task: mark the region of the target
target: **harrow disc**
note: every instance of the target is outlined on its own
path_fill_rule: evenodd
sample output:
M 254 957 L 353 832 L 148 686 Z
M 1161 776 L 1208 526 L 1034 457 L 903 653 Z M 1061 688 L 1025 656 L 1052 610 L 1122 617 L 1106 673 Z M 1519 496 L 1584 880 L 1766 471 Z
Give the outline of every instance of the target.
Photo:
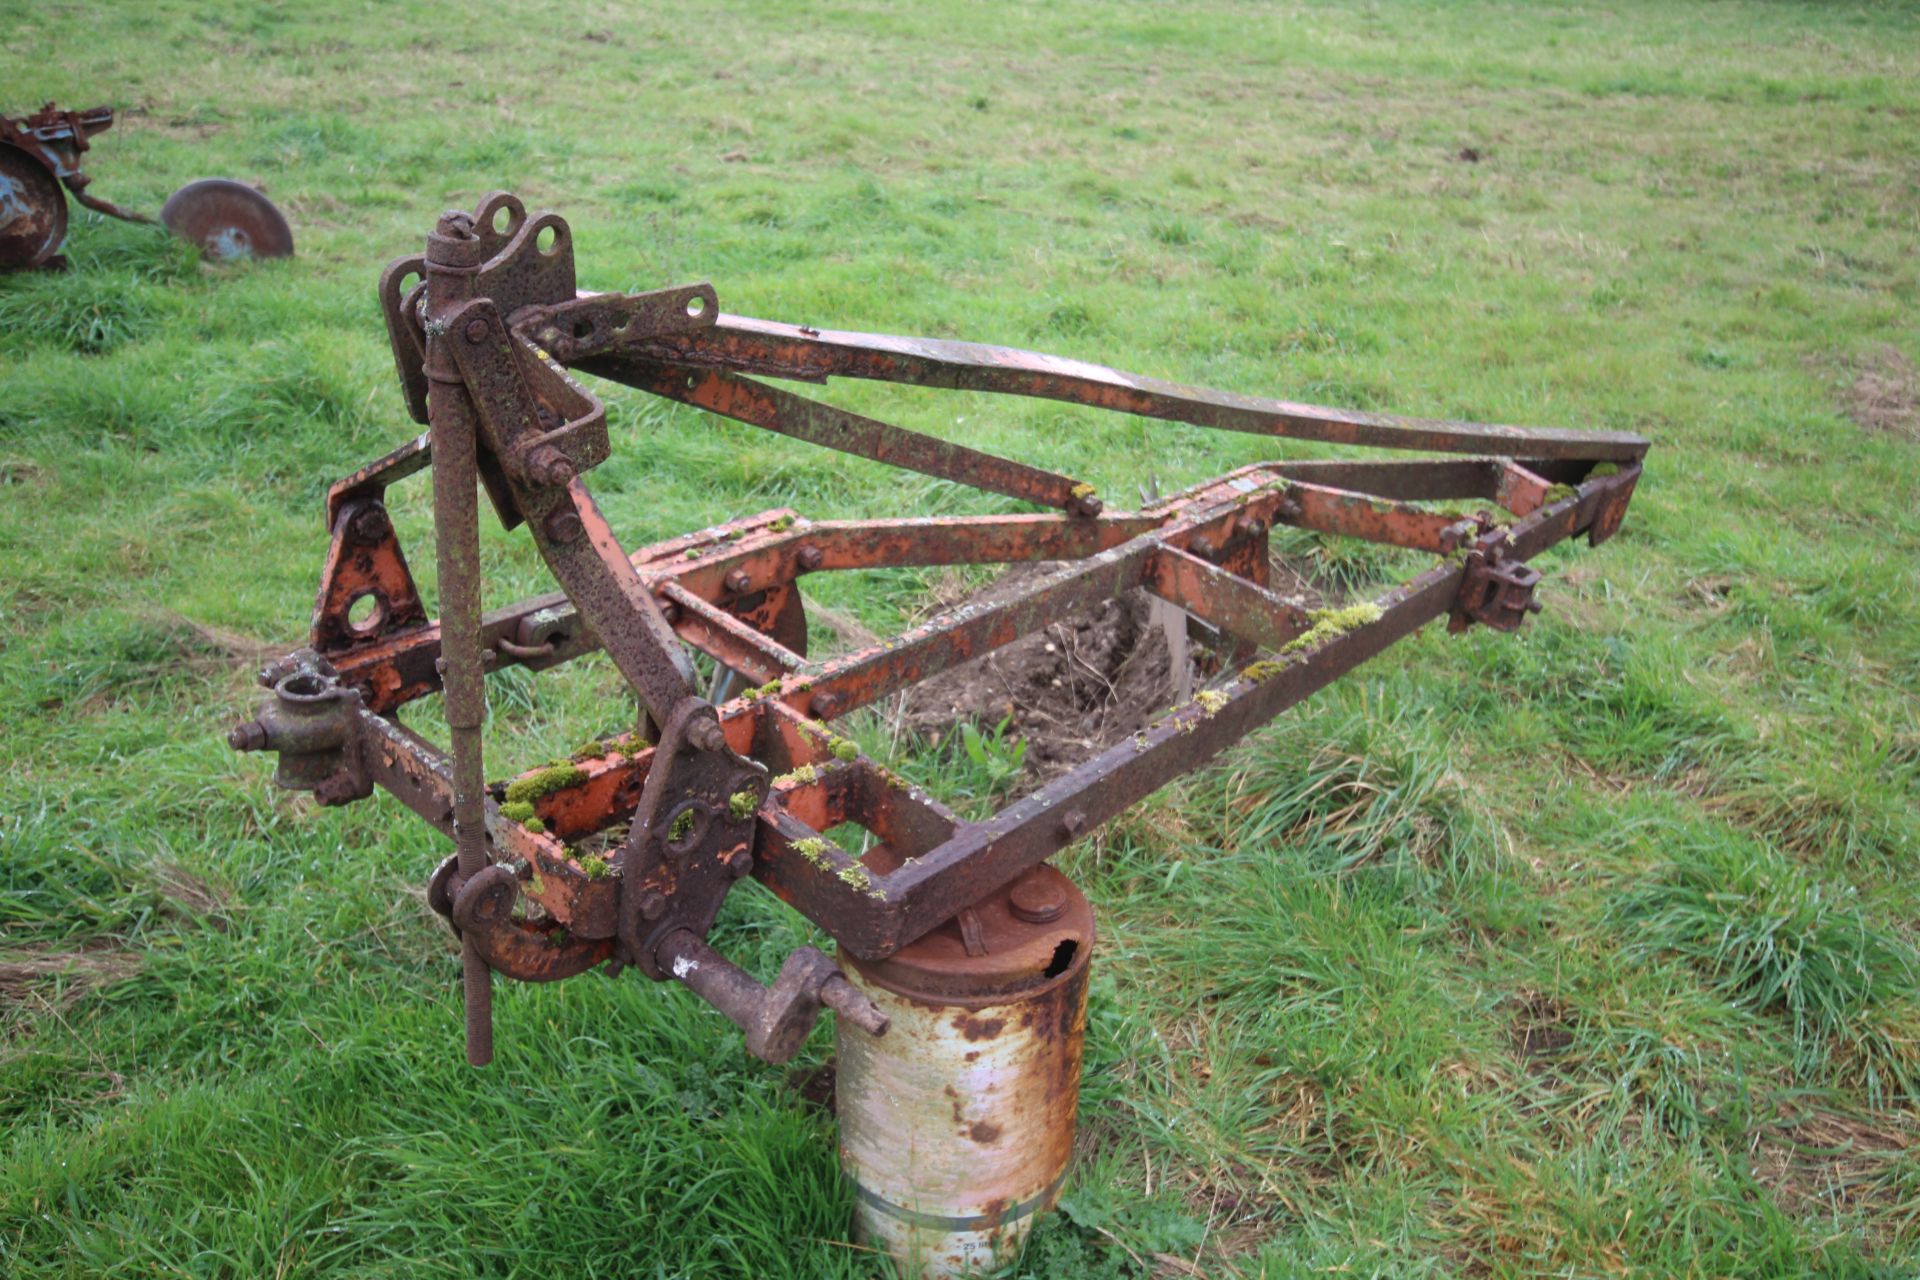
M 192 182 L 175 191 L 164 204 L 160 220 L 176 234 L 199 245 L 206 257 L 221 261 L 254 257 L 284 257 L 293 254 L 293 236 L 285 219 L 272 202 L 253 188 L 232 180 L 215 178 Z
M 12 145 L 0 144 L 0 270 L 26 269 L 42 265 L 58 250 L 67 235 L 68 211 L 64 193 L 54 175 L 32 155 Z

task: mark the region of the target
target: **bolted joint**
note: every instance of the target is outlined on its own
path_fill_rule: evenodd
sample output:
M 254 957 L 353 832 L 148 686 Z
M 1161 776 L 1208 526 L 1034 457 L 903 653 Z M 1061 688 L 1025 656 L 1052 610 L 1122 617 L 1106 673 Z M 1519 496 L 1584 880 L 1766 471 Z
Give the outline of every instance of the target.
M 729 592 L 738 595 L 747 593 L 752 585 L 752 579 L 750 573 L 743 567 L 734 569 L 725 574 L 724 585 Z
M 1469 554 L 1449 625 L 1449 631 L 1458 632 L 1477 622 L 1503 632 L 1517 631 L 1528 615 L 1540 613 L 1542 605 L 1535 594 L 1543 574 L 1519 560 L 1506 558 L 1505 544 L 1496 544 L 1490 548 L 1477 548 Z
M 572 502 L 562 502 L 549 513 L 542 523 L 543 530 L 548 538 L 555 542 L 564 544 L 574 542 L 584 534 L 584 525 Z
M 232 749 L 239 752 L 250 752 L 265 749 L 269 740 L 269 729 L 257 719 L 237 726 L 229 732 L 227 742 Z
M 536 443 L 524 451 L 520 459 L 520 470 L 526 479 L 535 484 L 553 487 L 565 486 L 575 477 L 576 471 L 572 460 L 553 443 Z
M 383 540 L 392 533 L 392 522 L 382 502 L 375 499 L 367 499 L 357 505 L 348 525 L 350 535 L 356 541 L 363 543 L 376 543 Z
M 718 721 L 710 716 L 697 716 L 688 722 L 684 731 L 688 742 L 698 750 L 712 752 L 724 751 L 728 745 L 724 731 Z
M 811 572 L 819 570 L 824 562 L 824 554 L 818 546 L 811 544 L 807 544 L 800 547 L 796 555 L 796 562 L 802 571 Z

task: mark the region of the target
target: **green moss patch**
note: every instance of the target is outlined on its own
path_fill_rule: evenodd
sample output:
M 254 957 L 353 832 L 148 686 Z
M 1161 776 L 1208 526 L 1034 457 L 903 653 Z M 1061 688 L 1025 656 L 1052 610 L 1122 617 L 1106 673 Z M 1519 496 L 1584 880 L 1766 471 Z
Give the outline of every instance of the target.
M 508 803 L 529 803 L 553 794 L 563 789 L 585 783 L 588 779 L 586 772 L 571 762 L 557 762 L 515 781 L 507 787 L 505 798 Z

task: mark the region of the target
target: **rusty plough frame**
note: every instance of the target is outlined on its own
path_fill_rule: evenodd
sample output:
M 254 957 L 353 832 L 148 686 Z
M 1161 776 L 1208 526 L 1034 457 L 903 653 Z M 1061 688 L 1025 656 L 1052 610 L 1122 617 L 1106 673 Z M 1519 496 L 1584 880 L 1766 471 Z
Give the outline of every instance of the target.
M 490 970 L 531 982 L 563 978 L 609 962 L 684 981 L 746 1029 L 751 1050 L 773 1061 L 793 1054 L 824 1003 L 876 1031 L 882 1020 L 819 951 L 796 951 L 770 989 L 715 954 L 704 939 L 729 888 L 752 875 L 862 960 L 883 959 L 1432 619 L 1513 630 L 1534 607 L 1535 554 L 1584 531 L 1596 545 L 1620 527 L 1648 442 L 1629 434 L 1530 430 L 1353 413 L 1166 384 L 1071 360 L 988 346 L 821 330 L 726 315 L 708 284 L 631 294 L 578 293 L 568 224 L 496 192 L 471 214 L 444 215 L 422 255 L 390 264 L 379 288 L 406 400 L 427 433 L 332 487 L 325 508 L 331 539 L 309 646 L 266 670 L 261 715 L 232 733 L 235 747 L 279 751 L 279 781 L 338 805 L 384 788 L 456 841 L 429 894 L 463 938 L 471 1060 L 490 1057 Z M 966 821 L 862 754 L 825 723 L 1136 587 L 1169 601 L 1225 638 L 1226 663 L 1209 688 L 1139 732 L 981 821 Z M 629 553 L 609 528 L 581 478 L 610 454 L 604 407 L 567 372 L 577 369 L 765 429 L 1035 504 L 1047 514 L 818 522 L 772 510 Z M 1148 417 L 1299 440 L 1471 456 L 1404 461 L 1301 460 L 1251 465 L 1135 512 L 1107 511 L 1088 484 L 830 407 L 759 379 L 814 381 L 850 377 L 1047 398 Z M 542 671 L 603 648 L 640 701 L 643 727 L 489 787 L 480 749 L 485 671 L 515 664 Z M 799 579 L 835 569 L 1064 561 L 1007 599 L 956 609 L 866 651 L 809 662 Z M 1372 601 L 1334 613 L 1312 611 L 1267 589 L 1270 529 L 1279 524 L 1432 553 L 1432 566 Z M 524 524 L 564 592 L 481 611 L 477 489 L 509 527 Z M 388 485 L 432 467 L 441 616 L 429 619 L 382 503 Z M 717 707 L 699 696 L 684 645 L 702 651 L 759 686 Z M 399 723 L 401 707 L 443 689 L 452 749 L 443 752 Z M 858 859 L 821 834 L 852 821 L 878 840 Z M 604 858 L 573 845 L 623 824 L 627 829 Z M 1475 515 L 1427 508 L 1435 502 L 1481 503 Z

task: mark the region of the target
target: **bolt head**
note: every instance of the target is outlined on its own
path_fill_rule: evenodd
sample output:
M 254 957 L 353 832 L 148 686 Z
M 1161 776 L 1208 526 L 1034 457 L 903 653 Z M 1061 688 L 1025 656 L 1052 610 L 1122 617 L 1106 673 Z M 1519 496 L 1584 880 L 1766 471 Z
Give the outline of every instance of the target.
M 802 570 L 811 572 L 819 569 L 824 562 L 824 554 L 819 547 L 809 544 L 801 547 L 797 553 L 797 563 Z
M 639 906 L 642 917 L 650 921 L 659 919 L 664 913 L 667 905 L 664 897 L 656 891 L 648 891 L 642 895 Z
M 551 444 L 538 446 L 527 458 L 526 468 L 528 475 L 535 483 L 555 487 L 567 485 L 576 474 L 572 461 L 560 450 Z
M 464 336 L 470 344 L 480 344 L 486 340 L 489 332 L 489 324 L 482 318 L 474 318 L 468 322 L 464 328 Z
M 1211 538 L 1204 536 L 1198 536 L 1191 540 L 1190 548 L 1194 555 L 1204 558 L 1211 558 L 1216 552 L 1216 546 Z
M 266 745 L 268 736 L 266 728 L 257 719 L 234 727 L 228 735 L 228 744 L 234 750 L 244 752 L 262 750 Z
M 839 694 L 829 691 L 814 695 L 809 706 L 813 714 L 822 717 L 831 717 L 838 714 L 843 704 L 843 699 Z
M 560 505 L 550 512 L 543 523 L 544 530 L 548 537 L 557 543 L 570 543 L 578 539 L 584 532 L 584 525 L 570 501 Z
M 455 209 L 443 212 L 436 224 L 437 234 L 462 238 L 472 237 L 473 233 L 473 219 L 471 214 L 462 210 Z
M 726 588 L 734 594 L 742 594 L 748 591 L 752 584 L 751 576 L 745 568 L 736 568 L 727 573 L 724 580 Z
M 1043 924 L 1059 918 L 1065 911 L 1066 895 L 1059 881 L 1053 877 L 1043 874 L 1030 874 L 1014 884 L 1010 892 L 1009 905 L 1012 914 L 1017 918 L 1032 924 Z
M 391 531 L 391 522 L 383 506 L 377 503 L 372 503 L 365 506 L 355 514 L 351 524 L 351 532 L 356 539 L 363 542 L 374 542 L 385 538 Z
M 689 722 L 686 731 L 688 741 L 696 748 L 703 751 L 714 752 L 722 750 L 727 746 L 725 734 L 718 721 L 702 717 Z

